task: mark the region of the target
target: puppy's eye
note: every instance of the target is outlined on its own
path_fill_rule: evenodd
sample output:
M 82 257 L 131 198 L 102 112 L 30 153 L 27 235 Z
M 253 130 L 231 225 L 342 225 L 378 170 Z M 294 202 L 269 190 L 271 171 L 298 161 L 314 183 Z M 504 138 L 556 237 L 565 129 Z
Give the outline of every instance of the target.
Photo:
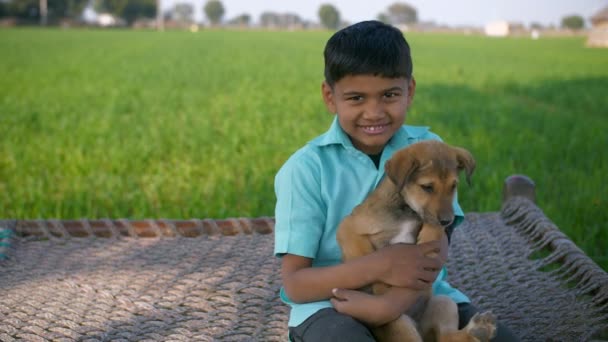
M 433 193 L 434 190 L 432 185 L 426 184 L 425 185 L 421 185 L 419 186 L 423 189 L 422 190 L 428 193 Z

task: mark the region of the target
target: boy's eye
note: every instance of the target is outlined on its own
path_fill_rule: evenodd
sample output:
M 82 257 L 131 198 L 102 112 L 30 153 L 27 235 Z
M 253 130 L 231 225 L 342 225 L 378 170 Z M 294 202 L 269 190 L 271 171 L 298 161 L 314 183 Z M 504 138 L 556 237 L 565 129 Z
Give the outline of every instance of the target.
M 400 96 L 400 94 L 396 92 L 388 92 L 383 95 L 387 98 L 392 98 Z
M 363 98 L 363 97 L 359 95 L 355 95 L 355 96 L 348 97 L 347 100 L 350 101 L 358 102 L 362 100 Z

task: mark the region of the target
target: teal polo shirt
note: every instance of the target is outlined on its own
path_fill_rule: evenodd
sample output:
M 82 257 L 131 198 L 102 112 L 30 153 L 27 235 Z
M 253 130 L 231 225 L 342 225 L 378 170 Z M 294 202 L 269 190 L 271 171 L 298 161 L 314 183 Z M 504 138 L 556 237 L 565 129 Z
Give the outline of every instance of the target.
M 314 139 L 293 154 L 280 169 L 275 178 L 275 192 L 277 199 L 275 211 L 275 243 L 274 252 L 277 257 L 288 254 L 311 258 L 313 267 L 331 266 L 341 263 L 341 251 L 336 240 L 336 231 L 340 222 L 375 189 L 384 176 L 384 165 L 394 152 L 417 141 L 429 139 L 441 140 L 437 135 L 429 131 L 429 127 L 404 126 L 395 133 L 383 150 L 377 169 L 370 157 L 354 147 L 350 139 L 340 126 L 336 117 L 329 130 L 324 134 Z M 291 311 L 288 325 L 292 327 L 297 326 L 318 310 L 332 306 L 329 300 L 299 304 L 293 303 L 281 287 L 281 299 L 291 307 Z M 449 295 L 456 303 L 470 302 L 466 296 L 448 284 L 446 268 L 444 266 L 433 285 L 434 294 Z M 464 214 L 455 198 L 454 205 L 457 225 L 463 221 Z

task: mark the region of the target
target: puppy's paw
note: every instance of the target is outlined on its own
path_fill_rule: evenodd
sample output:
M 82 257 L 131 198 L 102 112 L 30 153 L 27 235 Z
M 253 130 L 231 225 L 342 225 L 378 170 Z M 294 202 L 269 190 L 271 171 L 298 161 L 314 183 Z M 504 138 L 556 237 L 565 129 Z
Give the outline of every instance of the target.
M 477 313 L 472 317 L 470 321 L 467 325 L 464 330 L 481 342 L 487 342 L 496 335 L 496 318 L 491 311 L 487 311 L 482 313 Z

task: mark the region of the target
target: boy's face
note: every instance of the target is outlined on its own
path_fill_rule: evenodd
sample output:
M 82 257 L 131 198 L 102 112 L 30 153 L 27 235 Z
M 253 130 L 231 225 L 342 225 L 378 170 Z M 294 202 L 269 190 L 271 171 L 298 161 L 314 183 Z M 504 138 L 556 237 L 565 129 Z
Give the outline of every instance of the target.
M 407 110 L 411 103 L 415 92 L 415 81 L 413 77 L 409 81 L 405 78 L 387 78 L 371 75 L 354 75 L 345 77 L 335 83 L 333 89 L 325 82 L 323 82 L 322 89 L 323 98 L 329 111 L 337 114 L 339 122 L 342 128 L 349 136 L 354 146 L 366 154 L 379 154 L 390 139 L 403 124 L 406 118 Z

